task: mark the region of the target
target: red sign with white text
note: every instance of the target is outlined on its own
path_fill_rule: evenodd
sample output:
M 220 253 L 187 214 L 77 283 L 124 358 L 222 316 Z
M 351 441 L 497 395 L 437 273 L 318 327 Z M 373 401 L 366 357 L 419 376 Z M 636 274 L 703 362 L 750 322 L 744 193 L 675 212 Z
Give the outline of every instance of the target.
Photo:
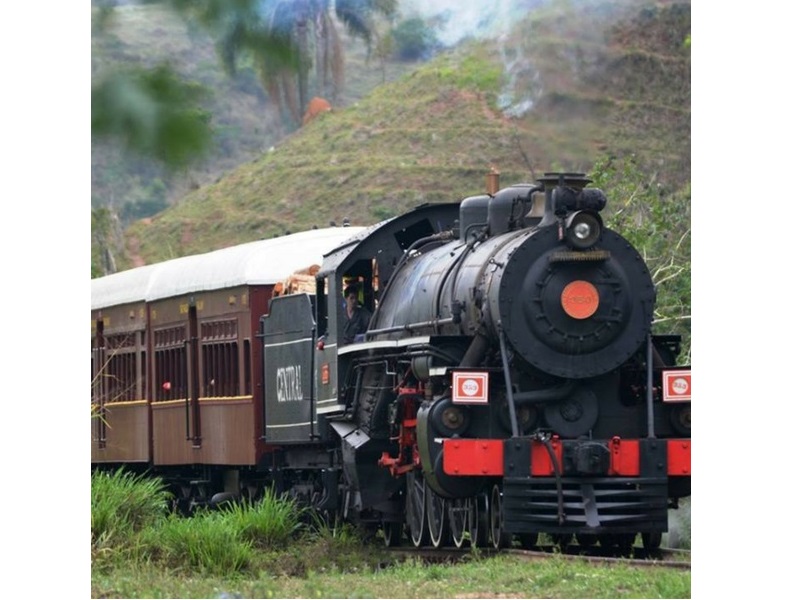
M 453 396 L 452 400 L 454 404 L 488 404 L 488 373 L 484 372 L 463 372 L 454 372 L 452 375 L 452 384 Z
M 674 370 L 672 371 L 664 371 L 662 375 L 663 393 L 663 402 L 680 402 L 691 401 L 691 370 Z

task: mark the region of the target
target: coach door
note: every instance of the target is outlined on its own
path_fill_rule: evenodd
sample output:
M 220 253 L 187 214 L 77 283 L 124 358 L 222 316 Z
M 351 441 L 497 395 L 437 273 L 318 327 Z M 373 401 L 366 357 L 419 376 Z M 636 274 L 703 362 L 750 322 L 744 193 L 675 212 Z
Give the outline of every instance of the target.
M 170 301 L 151 309 L 151 320 L 153 324 L 154 394 L 152 408 L 154 461 L 158 464 L 183 464 L 195 462 L 203 458 L 196 452 L 201 448 L 202 438 L 199 404 L 197 318 L 197 310 L 193 302 L 180 304 Z
M 261 318 L 264 351 L 265 429 L 266 442 L 307 442 L 313 434 L 313 352 L 316 330 L 310 297 L 306 293 L 272 298 L 269 315 Z

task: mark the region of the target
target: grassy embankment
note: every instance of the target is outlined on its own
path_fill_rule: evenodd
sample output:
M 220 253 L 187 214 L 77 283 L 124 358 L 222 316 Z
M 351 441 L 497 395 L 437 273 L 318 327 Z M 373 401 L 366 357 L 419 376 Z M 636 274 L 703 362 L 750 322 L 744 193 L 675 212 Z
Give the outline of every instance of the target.
M 438 597 L 599 598 L 691 598 L 691 573 L 667 568 L 640 568 L 624 565 L 600 565 L 566 560 L 558 556 L 535 563 L 513 556 L 489 556 L 476 551 L 455 564 L 426 565 L 414 560 L 397 561 L 388 555 L 379 539 L 364 540 L 348 526 L 334 531 L 321 527 L 292 504 L 270 496 L 254 506 L 235 505 L 188 519 L 168 514 L 168 495 L 157 480 L 147 480 L 119 472 L 113 475 L 92 475 L 92 561 L 91 594 L 93 598 L 271 598 L 434 598 Z

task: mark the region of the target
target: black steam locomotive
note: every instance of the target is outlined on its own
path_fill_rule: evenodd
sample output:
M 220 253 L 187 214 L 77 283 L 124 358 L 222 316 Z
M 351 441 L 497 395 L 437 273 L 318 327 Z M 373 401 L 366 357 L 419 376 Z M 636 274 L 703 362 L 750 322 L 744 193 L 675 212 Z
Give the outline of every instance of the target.
M 584 187 L 590 181 L 580 174 L 548 174 L 533 185 L 518 185 L 451 205 L 426 206 L 366 230 L 326 258 L 318 276 L 314 311 L 306 296 L 276 298 L 264 323 L 266 381 L 281 380 L 282 369 L 316 373 L 297 399 L 314 397 L 314 403 L 286 403 L 277 386 L 266 394 L 267 415 L 284 415 L 265 430 L 269 443 L 287 444 L 319 439 L 321 449 L 331 450 L 331 473 L 320 506 L 358 520 L 381 522 L 387 544 L 399 539 L 405 527 L 414 545 L 486 540 L 498 547 L 515 535 L 530 544 L 541 534 L 618 542 L 639 533 L 652 545 L 667 528 L 667 506 L 690 493 L 690 411 L 687 369 L 673 369 L 679 339 L 650 335 L 656 292 L 643 258 L 621 236 L 605 228 L 599 213 L 607 202 L 601 190 Z M 341 296 L 334 292 L 356 281 L 361 287 L 364 305 L 375 309 L 362 341 L 341 346 Z M 296 340 L 314 330 L 317 350 L 310 352 L 307 343 L 288 344 L 291 326 L 305 319 L 305 328 L 297 329 Z M 677 380 L 678 402 L 669 402 L 662 383 L 667 376 Z
M 340 518 L 383 533 L 387 545 L 399 543 L 404 535 L 415 545 L 508 545 L 514 538 L 529 547 L 544 533 L 560 543 L 630 545 L 639 533 L 645 546 L 657 546 L 667 527 L 667 510 L 690 493 L 690 368 L 676 366 L 680 337 L 651 334 L 656 292 L 644 259 L 622 236 L 605 227 L 600 215 L 607 198 L 583 174 L 551 173 L 530 184 L 522 184 L 448 204 L 427 205 L 360 231 L 327 252 L 308 292 L 272 295 L 251 331 L 241 323 L 236 333 L 254 341 L 236 346 L 245 389 L 238 390 L 240 411 L 220 433 L 216 430 L 236 402 L 214 401 L 203 382 L 215 352 L 191 348 L 203 330 L 202 291 L 175 297 L 188 317 L 184 364 L 190 362 L 181 391 L 166 386 L 158 365 L 158 326 L 148 318 L 142 325 L 142 346 L 143 407 L 150 411 L 148 439 L 186 428 L 185 449 L 168 450 L 176 435 L 139 453 L 139 463 L 173 478 L 184 500 L 194 502 L 237 496 L 255 497 L 269 486 L 333 518 Z M 361 303 L 372 313 L 368 328 L 346 345 L 344 288 L 356 289 Z M 233 444 L 231 437 L 245 440 L 247 448 L 237 458 L 216 453 L 207 446 Z M 93 463 L 127 463 L 125 453 L 104 459 L 93 436 Z M 102 314 L 93 312 L 93 323 L 102 324 Z M 95 345 L 105 344 L 94 328 Z

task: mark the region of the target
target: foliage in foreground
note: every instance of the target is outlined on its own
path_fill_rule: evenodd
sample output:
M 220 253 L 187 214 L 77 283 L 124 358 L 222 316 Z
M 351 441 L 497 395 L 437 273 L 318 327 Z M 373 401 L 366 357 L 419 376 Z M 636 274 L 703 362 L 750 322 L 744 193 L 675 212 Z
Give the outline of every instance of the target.
M 302 518 L 303 512 L 292 502 L 280 499 L 270 491 L 264 498 L 253 504 L 226 504 L 219 510 L 209 510 L 203 511 L 189 519 L 178 515 L 171 515 L 159 526 L 144 531 L 141 538 L 143 551 L 149 558 L 179 571 L 198 572 L 222 576 L 228 574 L 247 571 L 253 565 L 257 569 L 259 552 L 266 550 L 283 550 L 295 535 L 303 532 Z
M 146 565 L 179 573 L 213 576 L 233 576 L 263 572 L 285 575 L 301 575 L 323 563 L 343 570 L 363 561 L 361 539 L 349 526 L 332 530 L 292 502 L 269 491 L 257 503 L 225 503 L 216 509 L 199 509 L 191 519 L 169 512 L 170 496 L 161 480 L 119 470 L 111 473 L 97 471 L 92 474 L 92 552 L 93 572 L 101 573 L 123 569 L 129 564 Z
M 91 474 L 91 536 L 93 552 L 116 549 L 133 546 L 137 536 L 144 530 L 157 526 L 166 514 L 168 504 L 169 494 L 161 480 L 138 475 L 120 469 L 112 473 L 96 471 Z

